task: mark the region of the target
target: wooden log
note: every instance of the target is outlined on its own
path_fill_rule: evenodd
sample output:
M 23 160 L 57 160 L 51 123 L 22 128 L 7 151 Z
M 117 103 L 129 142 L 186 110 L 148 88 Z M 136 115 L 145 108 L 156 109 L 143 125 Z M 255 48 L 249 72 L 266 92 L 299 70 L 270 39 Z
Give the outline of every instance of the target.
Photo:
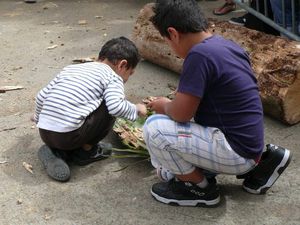
M 279 37 L 248 29 L 244 27 L 233 25 L 227 22 L 209 19 L 209 28 L 212 33 L 221 35 L 226 38 L 234 41 L 243 47 L 248 53 L 250 57 L 253 70 L 257 78 L 260 93 L 265 113 L 290 125 L 300 122 L 300 43 Z M 139 50 L 142 57 L 147 60 L 173 71 L 177 73 L 181 72 L 183 60 L 176 56 L 168 46 L 162 37 L 149 20 L 153 13 L 152 7 L 153 3 L 149 3 L 142 8 L 134 26 L 132 38 Z

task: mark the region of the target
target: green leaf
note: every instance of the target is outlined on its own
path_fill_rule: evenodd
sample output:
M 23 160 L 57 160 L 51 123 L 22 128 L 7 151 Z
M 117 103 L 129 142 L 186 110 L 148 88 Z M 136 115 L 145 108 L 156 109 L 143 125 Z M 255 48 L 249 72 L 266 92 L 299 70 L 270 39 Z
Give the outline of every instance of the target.
M 135 153 L 143 155 L 145 155 L 149 156 L 149 154 L 147 150 L 142 150 L 128 149 L 124 149 L 112 148 L 111 150 L 114 152 L 128 152 Z
M 125 154 L 123 155 L 112 155 L 113 158 L 145 158 L 145 157 L 149 158 L 149 156 L 142 155 L 138 154 Z

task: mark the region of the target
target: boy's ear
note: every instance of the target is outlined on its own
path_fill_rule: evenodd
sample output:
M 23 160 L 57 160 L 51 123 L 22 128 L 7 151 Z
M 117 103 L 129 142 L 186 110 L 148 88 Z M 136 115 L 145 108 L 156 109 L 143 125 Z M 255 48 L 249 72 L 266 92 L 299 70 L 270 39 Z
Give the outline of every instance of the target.
M 172 27 L 168 27 L 167 30 L 169 34 L 170 38 L 168 38 L 172 41 L 178 40 L 179 36 L 179 35 L 178 31 L 174 28 Z
M 121 69 L 125 67 L 127 68 L 127 62 L 128 64 L 127 60 L 123 59 L 124 60 L 120 60 L 118 64 L 119 69 Z

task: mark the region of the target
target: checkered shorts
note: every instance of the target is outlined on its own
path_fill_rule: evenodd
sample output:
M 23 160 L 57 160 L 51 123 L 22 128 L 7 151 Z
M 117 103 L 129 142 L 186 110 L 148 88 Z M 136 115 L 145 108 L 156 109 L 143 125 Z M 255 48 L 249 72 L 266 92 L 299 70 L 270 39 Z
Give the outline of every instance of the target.
M 167 115 L 155 114 L 148 118 L 144 125 L 143 130 L 144 139 L 151 157 L 152 165 L 156 168 L 161 166 L 173 173 L 182 175 L 190 173 L 197 167 L 203 169 L 216 173 L 237 175 L 245 173 L 253 168 L 256 164 L 255 160 L 243 158 L 233 151 L 226 139 L 224 135 L 219 129 L 210 127 L 204 127 L 193 122 L 182 123 L 178 123 L 170 119 Z

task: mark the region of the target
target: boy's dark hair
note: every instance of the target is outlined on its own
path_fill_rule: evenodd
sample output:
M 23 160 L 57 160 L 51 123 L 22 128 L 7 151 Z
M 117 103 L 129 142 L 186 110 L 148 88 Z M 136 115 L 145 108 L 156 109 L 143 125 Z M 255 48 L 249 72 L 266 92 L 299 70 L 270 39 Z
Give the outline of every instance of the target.
M 170 37 L 167 28 L 171 27 L 175 28 L 178 32 L 185 33 L 194 33 L 208 30 L 208 22 L 200 8 L 198 4 L 195 0 L 157 0 L 153 8 L 155 14 L 150 20 L 153 24 L 158 30 L 163 37 Z
M 101 60 L 108 59 L 111 63 L 116 64 L 119 60 L 123 60 L 123 59 L 127 60 L 127 68 L 135 68 L 140 60 L 140 56 L 138 52 L 138 50 L 134 43 L 125 37 L 117 37 L 119 38 L 114 38 L 106 42 L 101 49 L 99 53 L 98 59 Z

